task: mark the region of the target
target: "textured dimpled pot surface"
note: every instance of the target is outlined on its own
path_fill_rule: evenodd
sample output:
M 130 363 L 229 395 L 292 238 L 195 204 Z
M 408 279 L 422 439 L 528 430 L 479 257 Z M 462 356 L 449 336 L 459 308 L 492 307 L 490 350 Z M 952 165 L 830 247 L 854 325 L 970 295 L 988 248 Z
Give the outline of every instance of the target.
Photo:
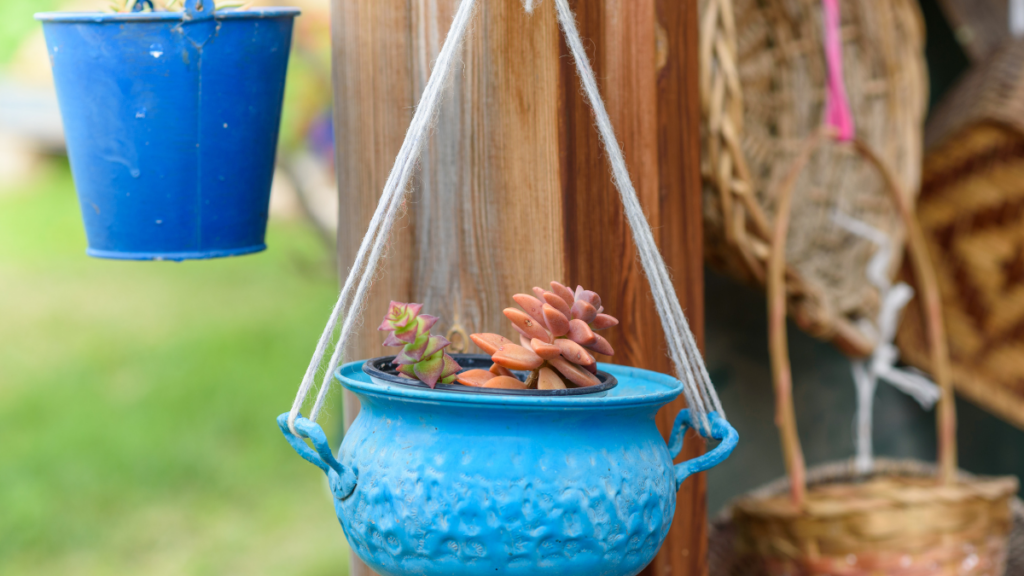
M 336 511 L 352 550 L 377 573 L 390 576 L 477 575 L 481 574 L 633 576 L 651 561 L 667 534 L 674 513 L 678 484 L 691 472 L 708 468 L 725 458 L 736 443 L 735 431 L 714 414 L 712 435 L 725 440 L 705 456 L 674 467 L 672 460 L 682 442 L 677 429 L 672 453 L 653 421 L 659 408 L 682 392 L 678 380 L 653 372 L 610 365 L 599 366 L 619 379 L 619 385 L 604 397 L 489 396 L 427 390 L 369 378 L 362 370 L 362 361 L 340 367 L 336 377 L 359 397 L 362 411 L 347 432 L 335 462 L 324 465 L 306 445 L 288 432 L 285 414 L 278 421 L 292 445 L 307 459 L 329 472 Z M 302 418 L 296 428 L 312 439 L 324 461 L 334 460 L 317 426 Z M 689 414 L 684 410 L 677 422 L 685 421 Z

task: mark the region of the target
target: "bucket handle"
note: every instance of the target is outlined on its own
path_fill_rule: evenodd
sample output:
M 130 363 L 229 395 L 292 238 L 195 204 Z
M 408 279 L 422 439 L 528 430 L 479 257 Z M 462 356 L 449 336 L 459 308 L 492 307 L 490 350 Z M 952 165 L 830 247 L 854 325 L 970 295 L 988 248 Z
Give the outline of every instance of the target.
M 213 18 L 216 9 L 215 0 L 185 0 L 184 5 L 184 9 L 186 14 L 186 18 L 192 21 Z
M 196 20 L 212 18 L 216 9 L 215 0 L 185 0 L 184 7 L 184 11 L 188 20 Z M 143 12 L 147 7 L 151 11 L 155 11 L 155 7 L 152 0 L 136 0 L 132 7 L 132 12 Z
M 711 429 L 710 438 L 720 440 L 718 446 L 701 456 L 680 463 L 675 466 L 676 478 L 676 490 L 678 491 L 684 480 L 694 473 L 705 471 L 723 462 L 732 452 L 738 442 L 739 436 L 737 431 L 723 418 L 715 411 L 708 414 Z M 693 425 L 690 409 L 683 409 L 678 414 L 672 429 L 669 444 L 669 450 L 673 458 L 678 457 L 683 447 L 685 434 Z
M 335 497 L 339 500 L 345 499 L 354 491 L 357 481 L 356 476 L 352 469 L 344 467 L 333 455 L 325 434 L 320 426 L 299 415 L 294 424 L 294 428 L 300 436 L 293 434 L 288 424 L 289 413 L 285 412 L 277 418 L 277 422 L 286 439 L 293 448 L 302 458 L 315 465 L 327 474 L 331 490 Z M 315 451 L 308 446 L 303 438 L 309 439 L 313 444 Z

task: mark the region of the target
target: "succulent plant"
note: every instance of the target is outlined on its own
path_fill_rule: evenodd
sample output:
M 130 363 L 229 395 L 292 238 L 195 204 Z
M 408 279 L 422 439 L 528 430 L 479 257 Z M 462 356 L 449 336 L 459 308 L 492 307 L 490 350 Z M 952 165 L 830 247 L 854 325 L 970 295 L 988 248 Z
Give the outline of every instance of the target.
M 471 334 L 470 339 L 492 357 L 493 364 L 490 370 L 470 370 L 458 375 L 458 382 L 465 385 L 498 388 L 520 388 L 559 389 L 597 385 L 595 353 L 611 356 L 615 352 L 607 340 L 594 332 L 618 325 L 618 320 L 604 312 L 600 297 L 594 292 L 578 286 L 575 292 L 553 280 L 550 291 L 535 287 L 533 291 L 535 295 L 517 294 L 512 297 L 521 308 L 506 308 L 504 313 L 520 336 L 519 345 L 498 334 Z M 525 382 L 518 381 L 510 370 L 530 370 L 530 375 Z
M 391 332 L 384 341 L 383 346 L 404 346 L 400 353 L 395 357 L 394 364 L 398 366 L 398 372 L 402 375 L 422 381 L 432 388 L 439 382 L 445 384 L 454 382 L 461 368 L 457 362 L 443 350 L 451 343 L 443 337 L 430 334 L 430 330 L 437 321 L 436 317 L 420 313 L 424 305 L 412 303 L 408 304 L 392 301 L 382 323 L 377 330 Z

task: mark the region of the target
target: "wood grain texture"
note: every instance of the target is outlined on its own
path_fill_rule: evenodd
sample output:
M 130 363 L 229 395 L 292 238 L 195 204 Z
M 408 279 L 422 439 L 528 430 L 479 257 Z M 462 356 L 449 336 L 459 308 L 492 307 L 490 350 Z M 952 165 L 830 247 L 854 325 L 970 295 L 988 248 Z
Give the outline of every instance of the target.
M 662 253 L 674 275 L 674 285 L 700 349 L 704 350 L 704 308 L 702 202 L 700 168 L 698 57 L 698 13 L 696 0 L 656 0 L 656 17 L 661 32 L 658 36 L 664 44 L 659 62 L 664 62 L 658 72 L 658 127 L 659 187 L 662 219 L 659 226 Z M 706 474 L 699 474 L 687 479 L 678 495 L 675 518 L 665 546 L 652 565 L 648 573 L 697 576 L 707 574 L 707 519 Z M 660 411 L 659 425 L 664 434 L 670 431 L 675 414 L 686 404 L 680 399 Z M 695 458 L 704 452 L 704 443 L 691 434 L 679 460 Z
M 605 0 L 572 3 L 593 63 L 598 81 L 638 194 L 661 251 L 673 276 L 675 288 L 701 347 L 703 343 L 703 281 L 697 68 L 697 8 L 695 0 Z M 579 94 L 574 65 L 567 57 L 562 63 L 564 109 L 561 154 L 567 279 L 598 291 L 608 311 L 628 320 L 609 336 L 616 351 L 615 362 L 671 373 L 665 338 L 650 295 L 607 164 L 595 132 L 591 110 Z M 699 473 L 685 482 L 679 494 L 675 520 L 664 547 L 644 575 L 698 575 L 706 573 L 706 477 Z M 658 425 L 667 438 L 677 412 L 686 405 L 681 398 L 659 412 Z M 679 461 L 700 455 L 703 445 L 691 435 Z
M 342 0 L 332 5 L 333 68 L 335 92 L 334 114 L 337 149 L 336 163 L 339 180 L 338 260 L 343 282 L 354 260 L 410 121 L 415 101 L 412 79 L 413 67 L 409 60 L 412 22 L 404 0 Z M 366 358 L 380 355 L 382 339 L 376 332 L 375 311 L 384 310 L 391 299 L 407 301 L 412 295 L 412 270 L 404 264 L 411 256 L 412 230 L 407 213 L 402 222 L 396 224 L 388 259 L 383 263 L 379 277 L 368 298 L 366 309 L 370 312 L 349 349 L 349 358 Z M 359 401 L 347 390 L 344 394 L 344 418 L 347 427 L 358 413 Z M 349 576 L 367 576 L 373 573 L 352 554 Z
M 428 312 L 442 317 L 436 329 L 468 352 L 479 351 L 463 337 L 479 330 L 516 336 L 500 311 L 511 304 L 511 295 L 557 279 L 599 290 L 609 311 L 625 321 L 612 337 L 618 363 L 671 372 L 665 341 L 593 123 L 592 113 L 582 98 L 576 72 L 557 25 L 553 2 L 543 2 L 531 17 L 524 13 L 520 0 L 481 0 L 463 52 L 463 66 L 456 72 L 428 151 L 372 293 L 351 359 L 382 354 L 375 321 L 391 298 L 424 302 Z M 696 3 L 692 0 L 603 0 L 573 3 L 610 114 L 643 205 L 671 270 L 683 304 L 699 337 L 703 320 L 696 66 Z M 347 272 L 454 13 L 458 0 L 334 0 L 333 13 L 340 206 L 339 269 Z M 652 567 L 657 574 L 699 574 L 704 571 L 705 519 L 703 474 L 684 483 L 669 541 Z M 681 400 L 659 415 L 659 426 L 667 436 Z M 346 396 L 346 420 L 350 422 L 359 406 Z M 687 442 L 684 457 L 696 456 L 698 442 Z M 355 560 L 352 576 L 371 573 Z
M 495 332 L 518 338 L 500 311 L 513 304 L 511 295 L 562 277 L 562 253 L 551 247 L 560 245 L 562 220 L 558 192 L 557 115 L 558 111 L 558 31 L 553 11 L 544 11 L 529 18 L 516 1 L 481 1 L 463 52 L 463 66 L 455 74 L 428 152 L 424 154 L 419 182 L 413 193 L 414 244 L 412 298 L 427 305 L 425 309 L 441 318 L 434 332 L 446 334 L 466 351 L 479 351 L 461 336 L 475 332 Z M 452 0 L 413 0 L 412 5 L 416 94 L 421 92 L 458 3 Z

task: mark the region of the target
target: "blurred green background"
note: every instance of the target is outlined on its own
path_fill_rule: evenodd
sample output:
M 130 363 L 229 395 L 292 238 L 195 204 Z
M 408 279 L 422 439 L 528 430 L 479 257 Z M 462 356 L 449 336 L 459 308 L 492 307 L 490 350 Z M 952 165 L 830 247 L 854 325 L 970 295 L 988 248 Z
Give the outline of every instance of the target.
M 266 253 L 241 258 L 187 263 L 102 261 L 84 256 L 85 240 L 68 163 L 57 151 L 32 151 L 25 136 L 0 135 L 0 270 L 0 575 L 347 574 L 348 554 L 322 473 L 298 459 L 279 433 L 274 418 L 288 408 L 337 291 L 332 249 L 296 210 L 274 208 Z M 0 79 L 7 86 L 37 86 L 48 81 L 48 66 L 38 70 L 39 25 L 31 18 L 36 11 L 87 5 L 55 0 L 3 0 L 0 4 Z M 330 79 L 312 76 L 302 63 L 293 67 L 283 142 L 301 140 L 302 125 L 294 106 L 311 88 Z M 339 430 L 340 394 L 323 424 L 328 432 Z
M 330 75 L 327 0 L 280 0 L 272 3 L 301 6 L 287 85 L 279 155 L 282 185 L 274 189 L 267 252 L 242 258 L 177 264 L 102 261 L 85 257 L 85 240 L 69 169 L 42 104 L 42 115 L 6 132 L 4 122 L 15 120 L 2 103 L 12 91 L 25 103 L 53 97 L 50 73 L 40 29 L 31 14 L 43 10 L 103 8 L 108 0 L 0 0 L 0 575 L 345 575 L 348 553 L 322 474 L 297 458 L 278 432 L 273 418 L 287 409 L 337 292 L 330 216 L 336 213 L 329 136 Z M 706 277 L 708 366 L 743 440 L 729 461 L 709 473 L 709 509 L 713 515 L 733 497 L 783 474 L 772 413 L 763 295 L 710 272 Z M 845 356 L 791 328 L 795 389 L 808 460 L 812 465 L 852 455 L 853 385 Z M 964 402 L 959 402 L 961 463 L 972 472 L 1024 475 L 1024 433 Z M 886 386 L 880 386 L 875 419 L 876 449 L 880 455 L 934 459 L 934 417 Z M 923 0 L 934 102 L 967 66 L 933 0 Z M 338 393 L 323 424 L 336 444 L 341 408 Z M 302 195 L 318 185 L 327 192 Z

